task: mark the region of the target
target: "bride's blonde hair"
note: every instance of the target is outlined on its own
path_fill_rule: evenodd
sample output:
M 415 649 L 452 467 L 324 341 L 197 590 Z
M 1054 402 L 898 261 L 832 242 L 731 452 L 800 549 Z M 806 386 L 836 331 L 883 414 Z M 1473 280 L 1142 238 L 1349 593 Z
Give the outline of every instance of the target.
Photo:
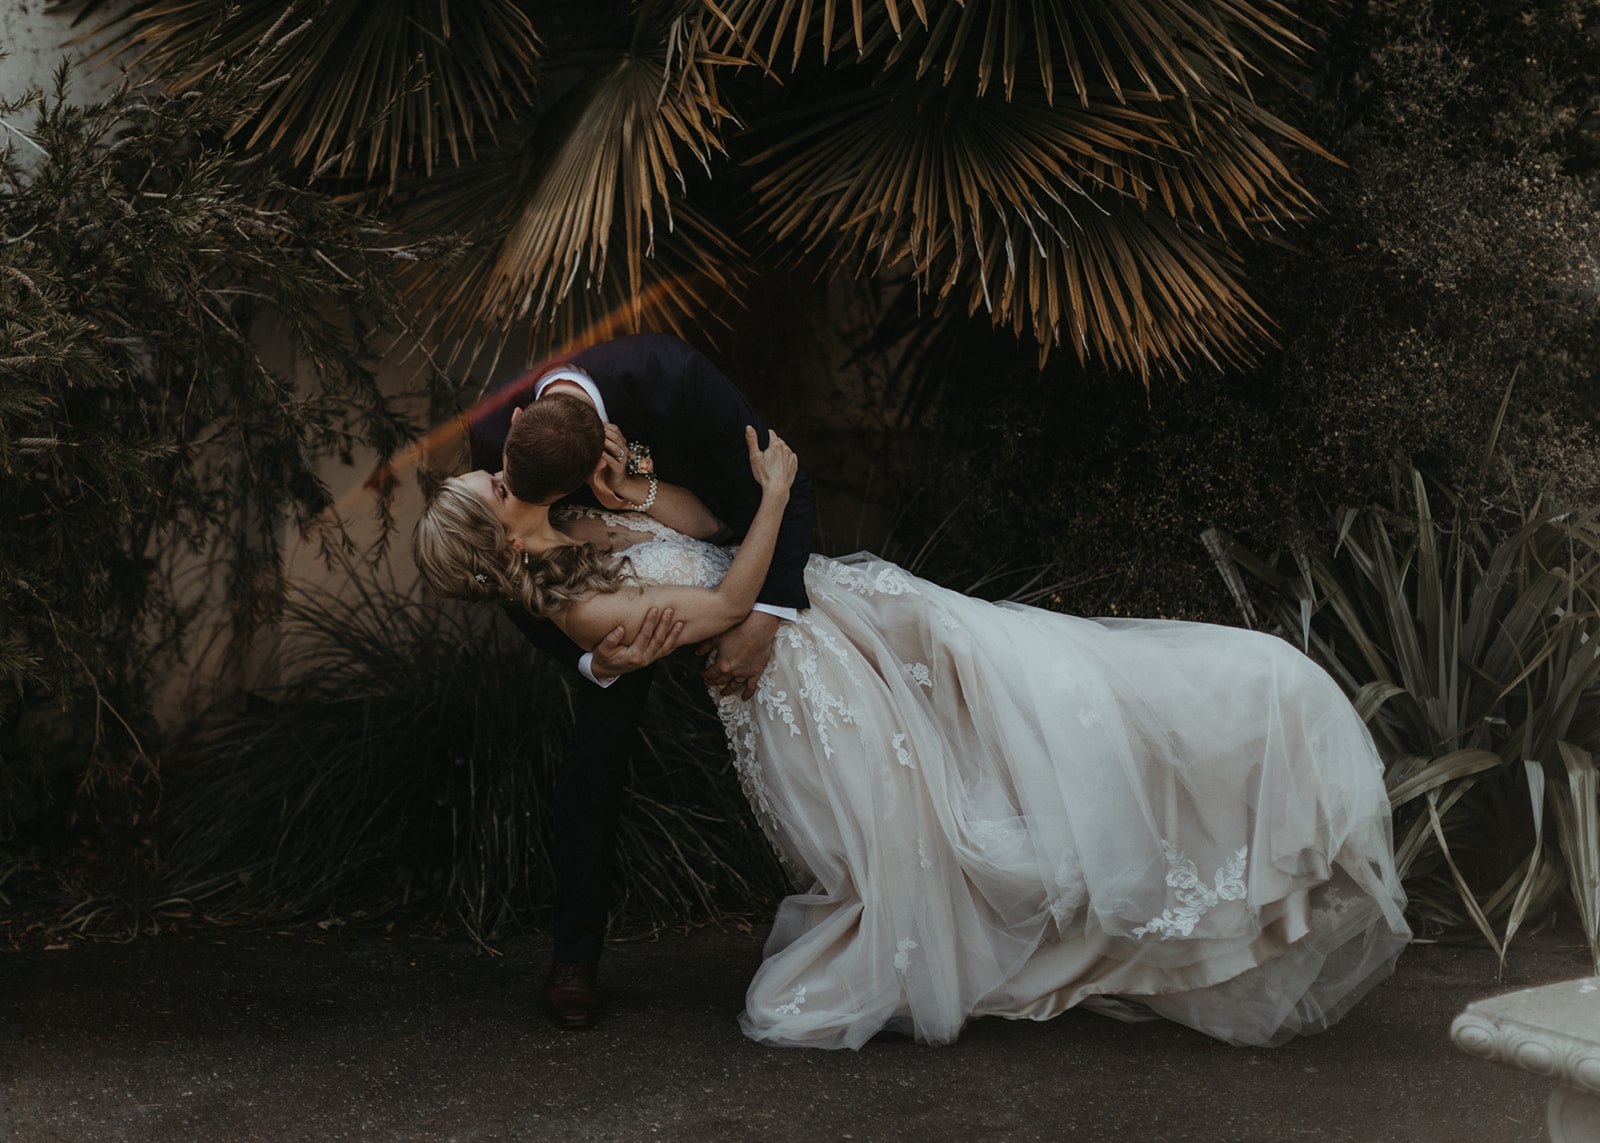
M 546 617 L 591 594 L 616 592 L 632 577 L 626 558 L 614 565 L 606 553 L 592 544 L 564 546 L 526 555 L 514 549 L 503 526 L 480 496 L 457 477 L 447 478 L 422 511 L 413 532 L 412 545 L 416 565 L 431 590 L 442 596 L 479 601 L 512 601 L 520 604 L 533 614 Z

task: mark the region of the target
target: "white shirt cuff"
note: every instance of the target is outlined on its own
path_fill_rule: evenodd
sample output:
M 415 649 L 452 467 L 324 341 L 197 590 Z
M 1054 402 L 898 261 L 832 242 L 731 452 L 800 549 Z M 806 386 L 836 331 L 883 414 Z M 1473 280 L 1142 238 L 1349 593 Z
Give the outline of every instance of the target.
M 609 687 L 619 676 L 613 676 L 604 680 L 597 679 L 592 672 L 593 658 L 593 653 L 583 653 L 578 662 L 578 671 L 591 682 L 603 688 Z
M 775 616 L 783 620 L 793 622 L 798 620 L 798 609 L 794 608 L 760 603 L 756 603 L 751 610 L 764 612 Z

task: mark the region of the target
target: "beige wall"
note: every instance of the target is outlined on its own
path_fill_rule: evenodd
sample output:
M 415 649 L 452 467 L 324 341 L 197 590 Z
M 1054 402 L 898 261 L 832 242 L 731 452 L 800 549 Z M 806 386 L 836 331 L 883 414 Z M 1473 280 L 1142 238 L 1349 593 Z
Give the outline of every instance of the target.
M 69 42 L 98 26 L 105 16 L 100 13 L 74 28 L 71 10 L 46 9 L 46 0 L 0 0 L 0 47 L 7 55 L 0 63 L 0 96 L 16 100 L 29 87 L 51 88 L 54 73 L 62 58 L 78 61 L 101 41 L 97 39 L 80 45 Z M 74 66 L 69 96 L 73 103 L 91 103 L 101 98 L 118 79 L 116 70 L 110 67 Z M 28 150 L 27 144 L 19 145 L 19 154 Z M 27 122 L 12 125 L 27 127 Z

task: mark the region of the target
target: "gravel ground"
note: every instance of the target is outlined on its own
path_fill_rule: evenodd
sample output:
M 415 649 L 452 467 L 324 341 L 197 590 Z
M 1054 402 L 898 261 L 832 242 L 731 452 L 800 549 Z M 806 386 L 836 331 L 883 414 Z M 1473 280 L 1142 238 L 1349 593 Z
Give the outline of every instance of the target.
M 1397 973 L 1333 1030 L 1274 1050 L 1233 1049 L 1166 1022 L 1127 1025 L 1080 1011 L 1043 1023 L 977 1020 L 956 1045 L 934 1049 L 907 1042 L 873 1043 L 859 1052 L 772 1050 L 744 1040 L 735 1023 L 745 983 L 760 960 L 760 936 L 703 929 L 612 945 L 601 968 L 609 1006 L 596 1029 L 572 1034 L 550 1028 L 535 1010 L 547 949 L 538 938 L 515 939 L 489 955 L 466 943 L 311 930 L 318 935 L 193 931 L 121 943 L 74 942 L 63 948 L 0 952 L 0 1140 L 10 1143 L 309 1141 L 688 1140 L 1168 1140 L 1189 1143 L 1303 1140 L 1518 1143 L 1542 1140 L 1549 1081 L 1475 1060 L 1452 1047 L 1447 1027 L 1468 1002 L 1501 991 L 1586 975 L 1589 961 L 1574 929 L 1518 935 L 1503 981 L 1487 949 L 1418 944 L 1404 955 Z

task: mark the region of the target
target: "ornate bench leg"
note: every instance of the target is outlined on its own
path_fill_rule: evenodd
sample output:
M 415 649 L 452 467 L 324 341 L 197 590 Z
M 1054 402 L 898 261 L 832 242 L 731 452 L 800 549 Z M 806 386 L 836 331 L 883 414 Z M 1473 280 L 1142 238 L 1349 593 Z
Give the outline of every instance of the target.
M 1552 1143 L 1590 1143 L 1600 1139 L 1600 1097 L 1579 1089 L 1558 1084 L 1552 1092 L 1548 1106 L 1547 1124 Z

